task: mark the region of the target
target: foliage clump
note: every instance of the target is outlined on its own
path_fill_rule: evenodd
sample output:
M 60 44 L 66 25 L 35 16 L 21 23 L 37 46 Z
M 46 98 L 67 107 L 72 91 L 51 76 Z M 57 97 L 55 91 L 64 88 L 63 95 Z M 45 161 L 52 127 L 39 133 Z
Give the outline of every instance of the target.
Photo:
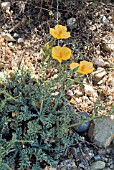
M 50 28 L 50 33 L 54 38 L 50 43 L 46 45 L 47 52 L 45 52 L 44 59 L 42 60 L 40 70 L 38 74 L 37 78 L 32 78 L 31 70 L 25 70 L 22 68 L 21 70 L 11 74 L 3 81 L 1 82 L 0 89 L 0 112 L 1 146 L 1 153 L 0 166 L 3 170 L 9 169 L 13 165 L 14 169 L 24 170 L 30 168 L 33 170 L 40 170 L 42 166 L 44 166 L 47 164 L 53 167 L 56 165 L 55 161 L 59 159 L 63 154 L 67 148 L 73 144 L 74 140 L 72 137 L 72 131 L 68 132 L 68 127 L 76 126 L 76 124 L 70 126 L 71 121 L 76 114 L 72 108 L 69 105 L 65 96 L 65 91 L 73 84 L 73 80 L 68 76 L 76 72 L 80 74 L 77 75 L 78 79 L 81 73 L 85 75 L 92 72 L 94 68 L 91 62 L 84 61 L 80 62 L 80 64 L 72 62 L 70 66 L 71 70 L 66 72 L 64 69 L 69 65 L 61 62 L 64 60 L 69 60 L 71 56 L 71 51 L 68 47 L 64 46 L 63 47 L 59 46 L 59 39 L 66 39 L 70 37 L 70 34 L 65 26 L 60 25 L 56 24 L 55 29 Z M 50 60 L 50 56 L 54 59 L 58 61 L 57 74 L 50 78 L 50 79 L 46 77 L 46 72 L 50 69 L 55 68 L 54 62 Z M 56 46 L 55 42 L 55 38 L 58 39 L 58 45 Z
M 58 79 L 56 79 L 49 81 L 47 80 L 43 82 L 39 79 L 35 79 L 31 77 L 31 73 L 28 71 L 23 71 L 19 72 L 19 71 L 15 74 L 13 74 L 6 78 L 4 82 L 0 86 L 0 118 L 1 140 L 1 148 L 0 152 L 1 156 L 0 165 L 1 169 L 5 170 L 9 168 L 13 165 L 15 169 L 25 169 L 30 166 L 33 170 L 37 169 L 41 169 L 42 165 L 48 164 L 54 166 L 55 166 L 55 162 L 64 152 L 66 148 L 72 144 L 71 135 L 72 134 L 68 135 L 68 126 L 72 116 L 74 114 L 65 98 L 63 91 L 61 91 L 57 94 L 55 94 L 55 81 L 57 85 Z

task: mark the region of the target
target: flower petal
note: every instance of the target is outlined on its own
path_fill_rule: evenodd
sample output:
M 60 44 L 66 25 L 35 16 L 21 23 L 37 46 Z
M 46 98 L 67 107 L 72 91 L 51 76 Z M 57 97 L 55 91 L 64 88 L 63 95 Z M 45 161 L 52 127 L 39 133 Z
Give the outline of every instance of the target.
M 62 32 L 64 33 L 60 34 L 60 39 L 66 39 L 71 37 L 70 32 Z
M 70 69 L 73 69 L 79 66 L 79 64 L 77 63 L 71 63 L 70 65 Z
M 62 62 L 62 57 L 60 56 L 61 48 L 60 46 L 56 46 L 52 48 L 52 57 L 60 62 Z
M 57 32 L 56 34 L 55 29 L 51 28 L 50 29 L 50 34 L 55 38 L 57 38 Z
M 55 30 L 60 31 L 66 32 L 67 30 L 66 26 L 63 26 L 58 24 L 55 26 Z
M 92 62 L 88 62 L 84 60 L 82 62 L 81 60 L 79 67 L 77 71 L 78 72 L 82 74 L 86 74 L 90 73 L 94 70 Z
M 70 49 L 66 47 L 61 47 L 62 58 L 63 60 L 67 60 L 70 59 L 71 53 L 71 49 Z

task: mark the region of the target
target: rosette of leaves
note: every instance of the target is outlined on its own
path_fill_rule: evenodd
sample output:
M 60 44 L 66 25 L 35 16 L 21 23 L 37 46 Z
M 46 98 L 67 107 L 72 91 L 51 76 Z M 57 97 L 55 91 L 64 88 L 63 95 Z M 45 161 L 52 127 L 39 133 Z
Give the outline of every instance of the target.
M 31 75 L 29 71 L 19 71 L 11 75 L 4 80 L 0 86 L 0 118 L 1 140 L 1 149 L 2 147 L 0 165 L 2 170 L 4 170 L 3 165 L 8 165 L 8 167 L 12 167 L 20 170 L 30 168 L 33 170 L 39 170 L 47 164 L 55 168 L 55 161 L 61 157 L 64 153 L 65 149 L 71 145 L 73 141 L 71 139 L 71 135 L 68 134 L 68 126 L 70 121 L 73 114 L 65 98 L 64 94 L 64 90 L 60 91 L 56 96 L 55 93 L 55 87 L 58 83 L 58 79 L 47 81 L 49 80 L 43 82 L 39 79 L 35 79 L 31 78 Z M 13 139 L 15 135 L 15 140 Z

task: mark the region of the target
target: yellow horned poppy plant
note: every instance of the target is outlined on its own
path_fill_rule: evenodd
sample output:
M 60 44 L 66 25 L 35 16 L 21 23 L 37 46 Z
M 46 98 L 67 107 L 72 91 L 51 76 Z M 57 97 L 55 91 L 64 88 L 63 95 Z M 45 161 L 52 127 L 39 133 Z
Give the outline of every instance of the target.
M 91 62 L 88 62 L 84 60 L 79 63 L 81 64 L 76 63 L 72 63 L 70 64 L 70 68 L 73 69 L 77 67 L 79 68 L 78 69 L 76 72 L 83 74 L 87 74 L 92 72 L 94 70 L 93 65 Z M 78 66 L 79 66 L 80 67 L 78 67 Z
M 70 37 L 70 32 L 67 32 L 67 30 L 66 26 L 63 26 L 58 24 L 54 27 L 56 28 L 50 28 L 50 33 L 54 38 L 61 39 L 66 39 Z
M 68 48 L 66 47 L 56 46 L 52 48 L 52 57 L 60 62 L 62 62 L 62 60 L 66 60 L 70 59 L 71 54 L 71 50 Z

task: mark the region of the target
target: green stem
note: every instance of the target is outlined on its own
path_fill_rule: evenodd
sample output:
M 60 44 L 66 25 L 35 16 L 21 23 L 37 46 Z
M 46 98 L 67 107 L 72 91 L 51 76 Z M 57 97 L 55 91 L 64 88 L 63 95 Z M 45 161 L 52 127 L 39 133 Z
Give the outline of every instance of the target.
M 89 121 L 99 118 L 103 117 L 101 116 L 97 116 L 89 118 L 85 120 L 83 120 L 81 121 L 76 123 L 69 126 L 67 127 L 69 128 L 74 127 L 78 125 L 83 124 Z

